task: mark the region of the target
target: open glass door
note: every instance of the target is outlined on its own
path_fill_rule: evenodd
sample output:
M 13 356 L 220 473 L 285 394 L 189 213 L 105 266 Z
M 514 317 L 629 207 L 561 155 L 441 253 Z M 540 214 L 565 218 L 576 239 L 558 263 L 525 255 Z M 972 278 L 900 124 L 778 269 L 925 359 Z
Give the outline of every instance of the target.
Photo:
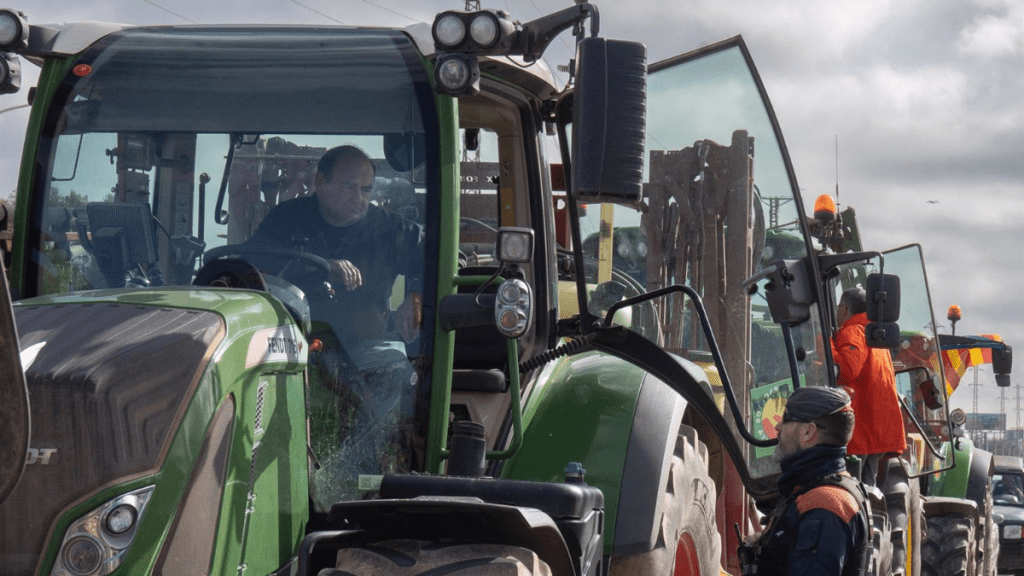
M 795 373 L 801 386 L 829 384 L 819 305 L 812 304 L 808 319 L 791 327 L 789 347 L 782 327 L 773 323 L 764 294 L 765 279 L 755 283 L 759 289 L 752 297 L 744 281 L 779 259 L 802 259 L 810 252 L 797 184 L 774 113 L 742 39 L 738 37 L 649 67 L 644 200 L 637 208 L 608 204 L 590 204 L 580 211 L 580 225 L 587 272 L 588 307 L 599 318 L 618 300 L 679 283 L 693 288 L 701 297 L 739 404 L 743 429 L 760 442 L 772 439 L 786 399 L 793 391 Z M 617 312 L 613 319 L 668 351 L 697 364 L 709 379 L 709 393 L 728 422 L 735 421 L 692 301 L 678 292 Z M 743 449 L 754 492 L 770 489 L 779 466 L 770 459 L 773 448 L 747 444 L 737 426 L 728 431 Z

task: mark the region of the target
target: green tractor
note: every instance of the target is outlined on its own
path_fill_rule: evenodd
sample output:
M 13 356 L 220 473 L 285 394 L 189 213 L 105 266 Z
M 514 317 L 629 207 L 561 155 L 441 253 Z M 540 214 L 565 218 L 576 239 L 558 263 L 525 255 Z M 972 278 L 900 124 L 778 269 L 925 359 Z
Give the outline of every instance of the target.
M 564 575 L 741 573 L 735 545 L 758 528 L 758 512 L 777 499 L 772 426 L 796 386 L 835 386 L 827 340 L 830 300 L 820 278 L 838 264 L 811 235 L 780 128 L 745 45 L 739 37 L 648 66 L 642 44 L 600 38 L 596 6 L 581 2 L 535 21 L 514 24 L 503 11 L 442 12 L 432 25 L 403 29 L 267 26 L 130 27 L 96 22 L 29 26 L 27 15 L 0 9 L 0 91 L 15 92 L 20 59 L 40 66 L 19 176 L 9 279 L 13 306 L 0 301 L 0 355 L 4 359 L 0 478 L 0 563 L 5 574 L 480 574 L 515 568 L 519 573 Z M 388 288 L 364 296 L 386 308 L 373 324 L 338 320 L 362 311 L 331 275 L 332 263 L 307 248 L 314 240 L 298 234 L 280 247 L 252 242 L 271 209 L 315 195 L 319 158 L 342 143 L 357 146 L 373 159 L 372 208 L 422 232 Z M 642 227 L 649 247 L 643 271 L 621 269 L 585 256 L 583 237 L 601 229 L 606 254 L 617 227 Z M 931 327 L 926 285 L 904 283 L 902 306 L 876 310 L 880 346 L 896 331 L 897 313 Z M 554 36 L 572 27 L 577 43 L 571 88 L 559 87 L 540 58 Z M 889 573 L 890 526 L 876 510 L 872 574 Z M 924 275 L 919 251 L 871 276 L 892 297 L 892 275 Z M 420 322 L 415 334 L 402 334 L 396 321 L 411 296 Z M 932 446 L 949 440 L 937 426 L 924 432 Z M 562 163 L 546 159 L 553 134 Z M 484 179 L 478 164 L 496 167 Z
M 992 362 L 1000 386 L 1008 386 L 1013 350 L 997 336 L 962 336 L 939 334 L 903 329 L 892 349 L 898 395 L 902 404 L 909 448 L 897 459 L 891 458 L 883 487 L 891 524 L 905 534 L 894 540 L 896 556 L 906 561 L 901 569 L 895 562 L 893 572 L 934 576 L 958 574 L 996 576 L 999 543 L 992 502 L 992 453 L 977 448 L 963 433 L 964 411 L 948 414 L 947 401 L 954 392 L 965 369 L 973 363 Z M 837 218 L 826 216 L 824 221 L 812 220 L 812 232 L 837 254 L 862 249 L 855 210 L 848 206 Z M 843 288 L 865 282 L 869 271 L 879 262 L 857 262 L 840 266 L 830 281 L 837 298 Z M 908 283 L 927 284 L 924 275 L 901 275 L 905 295 Z M 900 250 L 883 254 L 887 266 L 904 258 Z M 958 307 L 950 307 L 948 318 L 954 324 L 960 319 Z M 930 316 L 917 315 L 909 321 L 910 326 L 930 320 Z M 944 427 L 953 432 L 952 441 L 942 440 Z M 910 294 L 928 294 L 924 291 L 911 289 Z M 901 324 L 908 325 L 908 320 L 901 316 Z
M 923 551 L 928 574 L 942 575 L 955 573 L 963 567 L 966 574 L 993 576 L 997 575 L 1000 552 L 999 523 L 993 500 L 993 478 L 996 473 L 996 459 L 991 452 L 978 448 L 963 431 L 967 418 L 963 410 L 957 409 L 951 415 L 954 440 L 943 448 L 947 453 L 955 452 L 955 467 L 929 477 L 922 490 L 929 497 L 925 504 L 929 534 L 941 535 L 929 539 Z M 967 368 L 985 363 L 991 364 L 997 386 L 1009 387 L 1012 367 L 1012 347 L 996 335 L 976 335 L 958 336 L 954 334 L 939 334 L 939 343 L 947 397 L 955 392 Z M 951 306 L 947 317 L 953 324 L 960 319 L 959 307 Z M 913 341 L 908 341 L 907 349 L 913 349 Z

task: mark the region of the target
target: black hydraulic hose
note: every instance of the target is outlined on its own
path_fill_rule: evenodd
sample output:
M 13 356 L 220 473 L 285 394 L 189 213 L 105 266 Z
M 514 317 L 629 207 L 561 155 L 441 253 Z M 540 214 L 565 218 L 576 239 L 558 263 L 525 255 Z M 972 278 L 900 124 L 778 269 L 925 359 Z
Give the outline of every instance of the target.
M 547 351 L 520 364 L 518 368 L 521 374 L 525 374 L 550 362 L 563 356 L 566 356 L 585 347 L 589 344 L 589 340 L 588 335 L 571 340 L 563 345 Z

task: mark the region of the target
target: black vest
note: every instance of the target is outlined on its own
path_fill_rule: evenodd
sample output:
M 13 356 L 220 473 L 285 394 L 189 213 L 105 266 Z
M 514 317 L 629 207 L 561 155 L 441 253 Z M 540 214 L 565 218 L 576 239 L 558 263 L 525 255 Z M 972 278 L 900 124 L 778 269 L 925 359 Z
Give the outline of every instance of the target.
M 758 576 L 784 575 L 782 566 L 766 561 L 765 550 L 771 536 L 786 513 L 794 506 L 797 498 L 815 488 L 828 485 L 839 486 L 851 494 L 857 503 L 859 516 L 864 528 L 864 536 L 861 541 L 850 553 L 842 571 L 842 576 L 862 576 L 868 573 L 871 551 L 871 536 L 870 507 L 866 493 L 861 482 L 847 475 L 835 474 L 818 479 L 806 486 L 801 486 L 775 508 L 770 515 L 762 536 L 756 543 L 755 552 L 758 564 Z

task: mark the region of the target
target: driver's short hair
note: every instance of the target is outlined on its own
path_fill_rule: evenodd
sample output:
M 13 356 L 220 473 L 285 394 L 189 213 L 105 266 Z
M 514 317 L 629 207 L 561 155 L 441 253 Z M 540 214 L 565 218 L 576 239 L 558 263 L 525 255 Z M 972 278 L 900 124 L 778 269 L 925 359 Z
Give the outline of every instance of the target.
M 862 287 L 858 286 L 845 290 L 842 294 L 839 303 L 845 306 L 851 315 L 867 312 L 866 301 L 866 292 Z
M 343 145 L 328 150 L 321 158 L 318 163 L 317 170 L 323 175 L 327 183 L 332 181 L 334 172 L 339 163 L 360 159 L 369 163 L 376 176 L 376 167 L 368 154 L 358 147 L 353 145 Z

